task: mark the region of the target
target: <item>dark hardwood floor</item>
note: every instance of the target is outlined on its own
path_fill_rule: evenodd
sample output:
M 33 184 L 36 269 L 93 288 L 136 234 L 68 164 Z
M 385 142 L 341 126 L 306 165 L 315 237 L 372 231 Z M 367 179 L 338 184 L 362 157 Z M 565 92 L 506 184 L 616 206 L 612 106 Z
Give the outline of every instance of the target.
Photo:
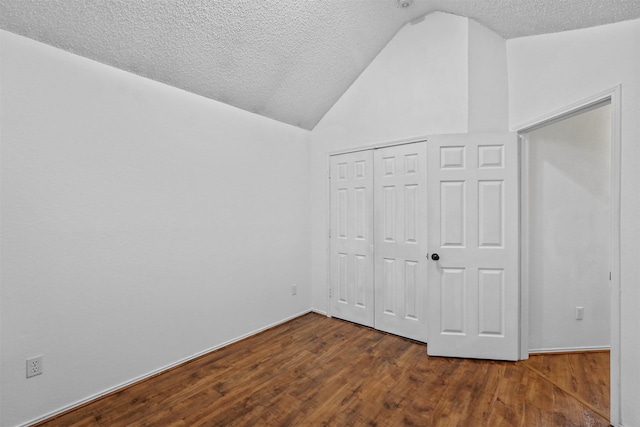
M 608 426 L 608 353 L 533 356 L 530 360 L 521 362 L 504 362 L 428 357 L 425 345 L 339 320 L 311 313 L 224 348 L 40 424 L 42 426 L 393 426 Z

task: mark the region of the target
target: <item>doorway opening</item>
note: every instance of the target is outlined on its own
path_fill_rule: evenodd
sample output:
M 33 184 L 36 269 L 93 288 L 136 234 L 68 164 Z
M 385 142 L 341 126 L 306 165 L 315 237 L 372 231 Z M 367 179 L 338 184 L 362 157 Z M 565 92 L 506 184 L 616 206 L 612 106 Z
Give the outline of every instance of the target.
M 605 351 L 609 349 L 609 390 L 603 391 L 610 402 L 602 411 L 610 414 L 610 423 L 616 425 L 619 421 L 619 304 L 620 176 L 619 87 L 556 112 L 519 129 L 521 147 L 521 359 L 535 353 L 566 353 Z

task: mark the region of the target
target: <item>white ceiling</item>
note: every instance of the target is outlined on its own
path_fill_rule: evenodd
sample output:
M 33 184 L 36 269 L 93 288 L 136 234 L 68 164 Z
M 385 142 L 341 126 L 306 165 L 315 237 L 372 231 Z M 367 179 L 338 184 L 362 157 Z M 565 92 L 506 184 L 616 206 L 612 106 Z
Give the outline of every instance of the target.
M 0 28 L 58 47 L 65 50 L 259 114 L 310 130 L 323 116 L 401 27 L 406 22 L 434 11 L 444 11 L 472 18 L 506 38 L 554 32 L 640 18 L 640 0 L 415 0 L 409 8 L 399 8 L 395 0 L 0 0 Z

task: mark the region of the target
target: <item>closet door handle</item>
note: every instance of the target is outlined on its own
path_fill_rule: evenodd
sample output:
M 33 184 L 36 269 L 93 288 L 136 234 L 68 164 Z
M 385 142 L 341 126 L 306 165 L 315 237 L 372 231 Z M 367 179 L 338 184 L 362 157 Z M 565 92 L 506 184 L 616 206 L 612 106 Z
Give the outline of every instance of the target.
M 438 261 L 440 258 L 438 254 L 437 253 L 433 253 L 431 256 L 431 259 L 435 261 Z

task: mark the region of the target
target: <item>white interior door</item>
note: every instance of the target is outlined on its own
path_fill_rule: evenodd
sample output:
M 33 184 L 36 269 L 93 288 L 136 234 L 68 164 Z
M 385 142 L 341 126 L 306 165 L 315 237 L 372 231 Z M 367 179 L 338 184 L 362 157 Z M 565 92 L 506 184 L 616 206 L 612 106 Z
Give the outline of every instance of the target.
M 374 258 L 375 270 L 375 328 L 423 342 L 427 342 L 427 302 L 426 221 L 427 216 L 426 195 L 426 143 L 416 143 L 389 147 L 374 150 L 374 224 L 375 254 Z
M 428 269 L 428 294 L 429 332 L 428 355 L 510 360 L 518 360 L 519 338 L 519 257 L 518 234 L 518 147 L 516 133 L 489 134 L 440 135 L 428 139 L 428 187 L 429 201 L 428 242 L 430 259 Z
M 330 295 L 331 315 L 340 318 L 368 326 L 374 327 L 373 236 L 373 154 L 371 150 L 332 156 L 330 165 L 331 223 L 330 255 L 331 283 Z

